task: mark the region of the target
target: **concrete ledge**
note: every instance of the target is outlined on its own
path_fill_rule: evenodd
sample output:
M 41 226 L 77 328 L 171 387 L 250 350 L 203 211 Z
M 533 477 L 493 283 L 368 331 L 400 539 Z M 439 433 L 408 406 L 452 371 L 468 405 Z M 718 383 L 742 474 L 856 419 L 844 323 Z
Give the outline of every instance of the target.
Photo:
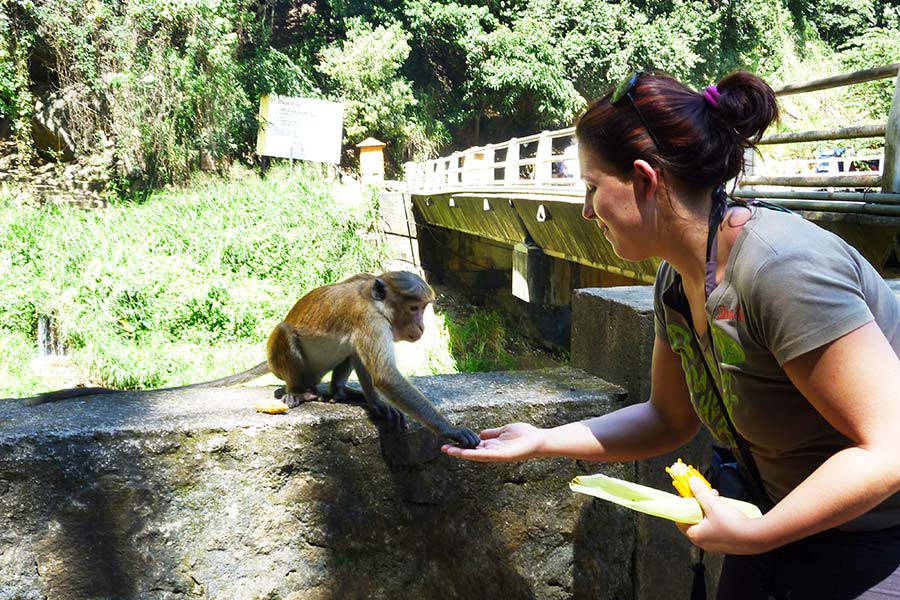
M 628 393 L 628 402 L 641 402 L 650 397 L 650 368 L 654 335 L 653 314 L 653 286 L 625 286 L 608 288 L 589 288 L 576 290 L 572 304 L 572 324 L 571 357 L 573 366 L 602 377 L 625 388 Z
M 599 472 L 630 479 L 635 476 L 634 463 L 584 464 L 562 459 L 535 460 L 512 465 L 468 463 L 441 455 L 438 441 L 419 426 L 404 435 L 377 430 L 357 407 L 312 402 L 279 417 L 254 413 L 254 401 L 272 394 L 270 387 L 115 395 L 82 399 L 29 408 L 20 400 L 0 401 L 0 600 L 111 598 L 184 599 L 450 598 L 465 597 L 530 598 L 636 598 L 635 560 L 658 560 L 653 548 L 638 549 L 634 513 L 569 491 L 566 483 L 577 474 Z M 604 413 L 622 404 L 622 390 L 575 368 L 527 372 L 458 375 L 414 379 L 429 397 L 443 399 L 441 406 L 451 420 L 479 429 L 521 419 L 545 427 Z M 686 592 L 690 575 L 685 564 L 680 574 L 669 574 L 667 585 Z

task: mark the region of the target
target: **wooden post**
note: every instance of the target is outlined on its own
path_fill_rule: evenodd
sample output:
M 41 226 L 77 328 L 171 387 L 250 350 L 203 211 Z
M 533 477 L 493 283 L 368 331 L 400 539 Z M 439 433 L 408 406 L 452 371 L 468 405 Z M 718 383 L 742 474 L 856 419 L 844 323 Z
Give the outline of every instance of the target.
M 517 138 L 512 138 L 509 142 L 507 150 L 504 173 L 504 182 L 507 184 L 516 184 L 519 180 L 519 167 L 518 163 L 519 159 L 519 144 Z
M 459 162 L 462 155 L 459 151 L 452 153 L 449 159 L 448 174 L 448 187 L 460 187 L 460 171 Z
M 898 73 L 895 85 L 894 95 L 885 134 L 885 148 L 882 181 L 882 193 L 900 193 L 900 73 Z
M 541 184 L 549 182 L 552 177 L 552 139 L 549 131 L 545 130 L 541 132 L 538 143 L 535 160 L 534 180 L 536 184 Z
M 462 177 L 462 183 L 465 185 L 476 183 L 482 183 L 484 180 L 484 175 L 483 162 L 485 158 L 485 150 L 477 147 L 466 150 L 463 158 Z
M 482 169 L 481 176 L 479 180 L 481 183 L 490 184 L 494 183 L 494 166 L 495 156 L 494 149 L 492 144 L 488 144 L 484 149 L 484 158 L 481 165 Z

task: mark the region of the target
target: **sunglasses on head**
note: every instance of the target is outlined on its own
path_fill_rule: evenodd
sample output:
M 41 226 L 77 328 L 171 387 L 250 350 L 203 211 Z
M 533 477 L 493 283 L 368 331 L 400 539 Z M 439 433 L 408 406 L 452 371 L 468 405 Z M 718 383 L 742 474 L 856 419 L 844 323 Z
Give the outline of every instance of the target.
M 639 78 L 643 71 L 637 70 L 632 73 L 620 82 L 615 88 L 610 97 L 610 101 L 612 105 L 618 105 L 623 99 L 627 99 L 641 121 L 658 150 L 661 150 L 662 147 L 659 141 L 653 133 L 639 109 L 632 93 L 636 88 Z

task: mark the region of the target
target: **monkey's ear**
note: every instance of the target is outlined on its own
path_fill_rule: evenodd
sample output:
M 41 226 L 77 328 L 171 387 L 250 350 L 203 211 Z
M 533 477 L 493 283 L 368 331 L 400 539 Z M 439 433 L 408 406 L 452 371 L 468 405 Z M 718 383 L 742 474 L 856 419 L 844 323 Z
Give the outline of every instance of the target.
M 372 291 L 372 297 L 377 301 L 384 301 L 387 295 L 387 289 L 386 284 L 384 280 L 380 278 L 376 278 L 374 281 Z

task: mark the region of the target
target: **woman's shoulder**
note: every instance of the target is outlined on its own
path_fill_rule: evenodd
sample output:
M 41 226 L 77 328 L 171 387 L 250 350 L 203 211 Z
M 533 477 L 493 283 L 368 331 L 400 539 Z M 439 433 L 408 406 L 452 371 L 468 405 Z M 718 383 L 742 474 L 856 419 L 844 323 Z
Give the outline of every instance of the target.
M 744 231 L 738 242 L 741 257 L 744 263 L 763 262 L 769 264 L 778 262 L 799 260 L 801 262 L 814 259 L 823 252 L 835 251 L 844 252 L 847 245 L 834 234 L 805 219 L 799 214 L 758 207 L 754 207 L 753 215 L 743 226 Z

